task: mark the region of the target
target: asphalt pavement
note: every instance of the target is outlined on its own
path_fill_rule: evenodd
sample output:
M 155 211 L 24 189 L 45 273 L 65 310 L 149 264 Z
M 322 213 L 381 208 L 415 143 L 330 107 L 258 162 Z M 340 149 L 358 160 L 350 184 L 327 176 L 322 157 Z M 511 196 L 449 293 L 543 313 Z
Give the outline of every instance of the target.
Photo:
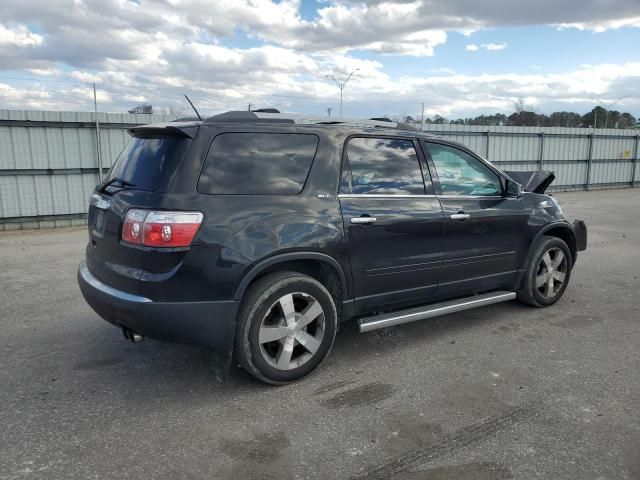
M 82 257 L 87 236 L 85 228 L 0 233 L 0 479 L 327 479 L 461 480 L 504 479 L 640 479 L 640 189 L 558 193 L 567 217 L 585 219 L 589 229 L 589 249 L 580 255 L 565 297 L 552 308 L 538 309 L 511 302 L 359 335 L 352 323 L 343 325 L 329 358 L 315 374 L 285 387 L 265 386 L 234 366 L 227 384 L 217 384 L 210 372 L 206 350 L 151 341 L 134 344 L 125 341 L 121 332 L 99 318 L 84 302 L 75 280 L 77 264 Z

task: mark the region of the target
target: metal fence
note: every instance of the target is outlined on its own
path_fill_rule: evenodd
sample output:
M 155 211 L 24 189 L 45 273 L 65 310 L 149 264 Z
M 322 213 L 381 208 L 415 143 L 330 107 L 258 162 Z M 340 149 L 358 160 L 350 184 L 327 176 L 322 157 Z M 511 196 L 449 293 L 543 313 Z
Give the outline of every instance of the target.
M 592 129 L 551 127 L 490 127 L 447 125 L 428 125 L 430 131 L 463 143 L 484 156 L 501 169 L 506 170 L 549 170 L 555 172 L 556 178 L 549 191 L 583 190 L 640 186 L 640 171 L 638 167 L 638 150 L 640 130 Z
M 138 114 L 99 114 L 100 134 L 98 143 L 95 114 L 75 112 L 0 111 L 0 230 L 74 225 L 85 223 L 88 198 L 98 181 L 98 144 L 103 168 L 109 168 L 128 139 L 127 129 L 135 125 L 172 120 L 167 116 Z M 589 129 L 546 127 L 492 127 L 430 124 L 425 126 L 426 130 L 465 144 L 505 170 L 551 170 L 557 174 L 551 191 L 630 187 L 640 185 L 640 170 L 638 166 L 639 130 Z

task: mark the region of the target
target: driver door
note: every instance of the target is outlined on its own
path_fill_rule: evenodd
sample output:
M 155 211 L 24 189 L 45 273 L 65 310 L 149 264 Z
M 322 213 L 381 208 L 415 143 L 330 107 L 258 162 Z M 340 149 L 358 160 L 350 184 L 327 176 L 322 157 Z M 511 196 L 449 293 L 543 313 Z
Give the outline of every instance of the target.
M 442 294 L 452 290 L 460 294 L 467 290 L 472 292 L 502 288 L 511 288 L 527 250 L 526 227 L 529 215 L 520 199 L 503 196 L 503 179 L 493 168 L 470 152 L 444 143 L 432 142 L 421 142 L 430 168 L 436 194 L 442 206 L 444 217 L 443 253 L 444 266 L 439 289 Z

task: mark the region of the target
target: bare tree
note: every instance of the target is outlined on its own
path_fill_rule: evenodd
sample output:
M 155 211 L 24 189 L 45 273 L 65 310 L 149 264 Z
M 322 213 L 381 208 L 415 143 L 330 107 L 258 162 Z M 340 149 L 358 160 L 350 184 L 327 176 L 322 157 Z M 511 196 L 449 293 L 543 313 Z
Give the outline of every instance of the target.
M 524 98 L 520 97 L 514 102 L 514 106 L 515 112 L 519 114 L 520 113 L 527 110 L 527 107 L 525 103 Z

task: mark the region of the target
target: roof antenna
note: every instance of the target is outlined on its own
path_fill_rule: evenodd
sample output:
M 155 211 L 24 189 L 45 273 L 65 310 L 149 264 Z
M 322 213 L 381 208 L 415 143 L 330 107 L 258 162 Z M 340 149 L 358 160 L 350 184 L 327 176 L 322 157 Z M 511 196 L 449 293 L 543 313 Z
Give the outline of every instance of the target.
M 186 94 L 184 96 L 195 112 L 199 120 L 202 121 L 202 118 L 194 105 Z

